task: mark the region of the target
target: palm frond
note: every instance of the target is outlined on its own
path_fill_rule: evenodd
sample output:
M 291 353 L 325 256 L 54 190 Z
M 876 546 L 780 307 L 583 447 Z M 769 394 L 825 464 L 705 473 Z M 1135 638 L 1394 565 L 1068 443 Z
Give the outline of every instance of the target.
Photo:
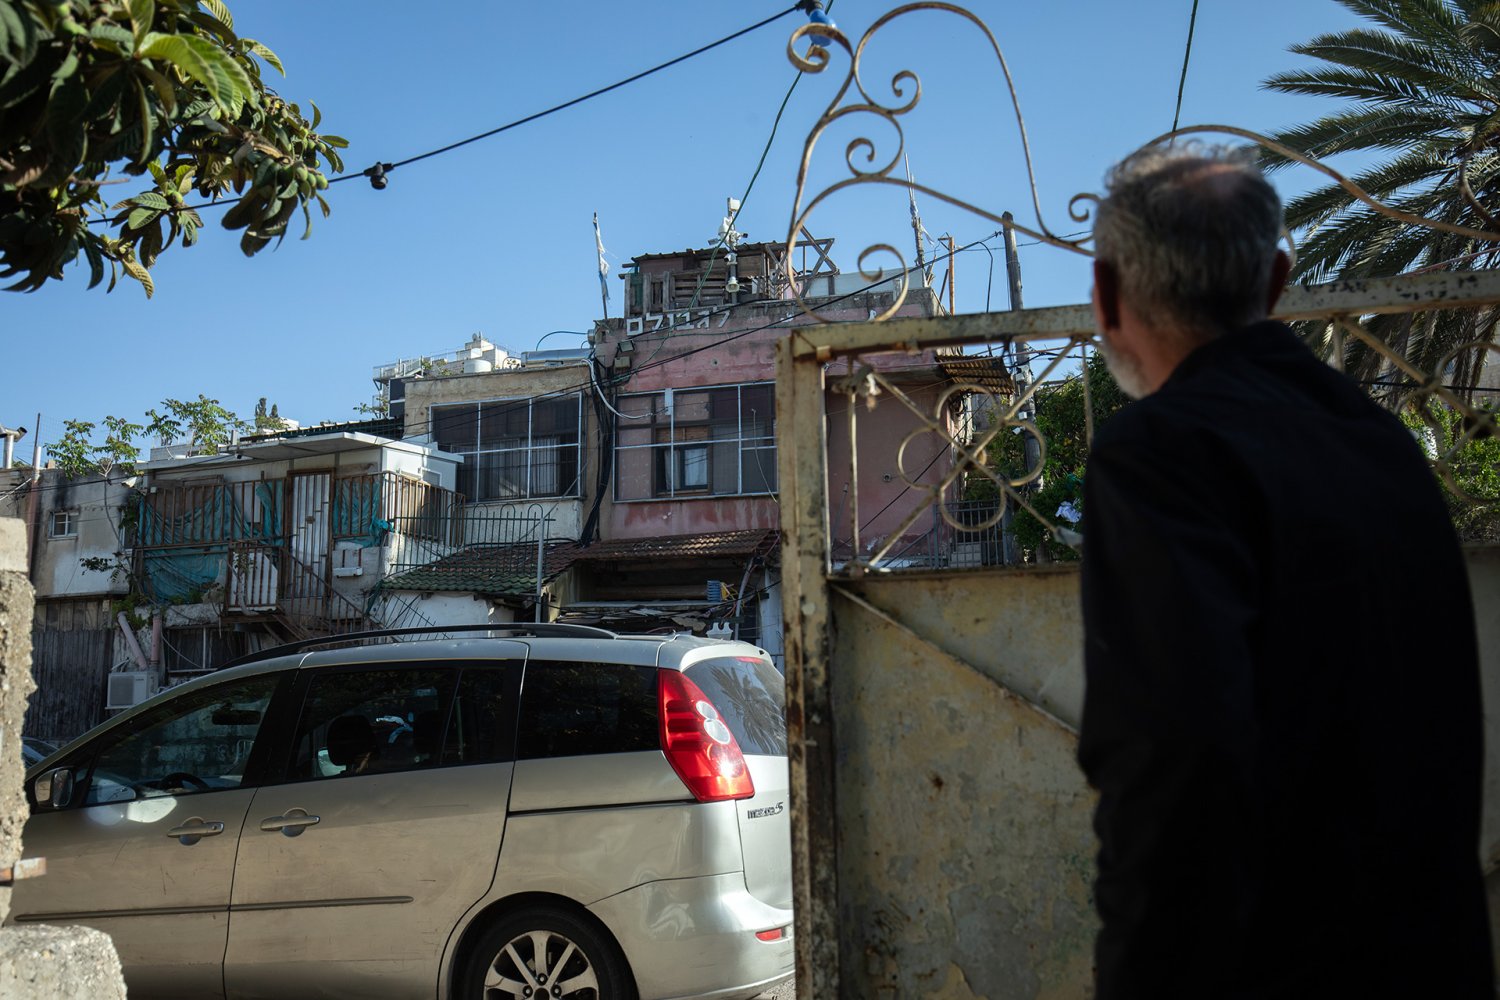
M 1373 150 L 1401 150 L 1422 142 L 1440 141 L 1452 145 L 1465 140 L 1464 127 L 1449 114 L 1392 107 L 1363 107 L 1331 114 L 1312 122 L 1271 133 L 1269 138 L 1315 158 L 1322 158 L 1342 152 Z M 1295 162 L 1267 150 L 1261 164 L 1268 171 L 1274 171 Z
M 1447 113 L 1473 112 L 1472 108 L 1450 95 L 1430 94 L 1421 87 L 1396 77 L 1359 69 L 1318 67 L 1313 69 L 1289 71 L 1270 76 L 1262 85 L 1265 89 L 1291 94 L 1338 97 L 1378 105 L 1384 105 Z
M 1449 45 L 1460 35 L 1464 22 L 1462 15 L 1442 0 L 1337 0 L 1340 4 L 1358 15 L 1412 38 L 1423 39 L 1437 46 Z
M 1294 52 L 1352 69 L 1375 73 L 1403 81 L 1420 90 L 1461 94 L 1473 88 L 1485 99 L 1493 100 L 1495 95 L 1484 90 L 1488 69 L 1464 44 L 1448 50 L 1436 50 L 1430 45 L 1382 32 L 1357 29 L 1318 36 L 1310 41 L 1292 46 Z
M 1496 230 L 1500 209 L 1500 0 L 1337 0 L 1376 27 L 1324 34 L 1292 49 L 1319 61 L 1314 67 L 1274 74 L 1263 85 L 1277 92 L 1337 97 L 1355 103 L 1308 123 L 1291 126 L 1271 136 L 1281 144 L 1318 158 L 1357 151 L 1383 157 L 1352 178 L 1369 195 L 1405 215 L 1487 232 Z M 1488 270 L 1500 264 L 1500 236 L 1491 241 L 1404 222 L 1369 207 L 1335 184 L 1308 191 L 1286 205 L 1286 221 L 1297 237 L 1296 281 L 1385 276 L 1425 269 Z M 1369 317 L 1366 329 L 1418 370 L 1432 372 L 1453 385 L 1473 386 L 1484 361 L 1483 352 L 1455 350 L 1472 341 L 1494 342 L 1500 334 L 1500 308 L 1484 308 Z M 1345 369 L 1389 405 L 1400 406 L 1417 384 L 1384 353 L 1351 339 L 1344 356 Z M 1314 349 L 1326 353 L 1333 342 L 1328 323 L 1308 323 L 1298 328 Z M 1262 161 L 1271 171 L 1287 164 L 1285 158 L 1266 152 Z

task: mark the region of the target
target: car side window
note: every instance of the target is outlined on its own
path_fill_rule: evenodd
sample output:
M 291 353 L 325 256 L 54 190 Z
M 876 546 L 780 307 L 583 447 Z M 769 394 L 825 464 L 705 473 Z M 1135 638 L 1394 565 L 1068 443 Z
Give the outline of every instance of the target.
M 86 764 L 91 769 L 83 805 L 235 788 L 243 784 L 246 765 L 281 674 L 268 674 L 182 694 L 161 706 L 131 731 L 98 747 Z
M 312 676 L 303 703 L 287 777 L 291 781 L 398 772 L 435 766 L 439 764 L 444 716 L 448 707 L 455 670 L 417 667 L 383 668 L 320 671 Z
M 517 748 L 518 758 L 527 759 L 655 750 L 660 748 L 656 668 L 594 663 L 531 660 L 526 667 Z
M 510 717 L 514 715 L 514 706 L 507 693 L 509 671 L 504 668 L 466 668 L 461 675 L 448 721 L 441 760 L 444 765 L 490 763 L 510 760 L 513 756 L 513 748 L 508 737 Z

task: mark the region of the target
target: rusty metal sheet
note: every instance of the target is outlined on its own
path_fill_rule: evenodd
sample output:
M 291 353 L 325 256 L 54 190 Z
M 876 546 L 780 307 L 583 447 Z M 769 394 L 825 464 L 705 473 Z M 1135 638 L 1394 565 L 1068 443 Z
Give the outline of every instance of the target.
M 1078 563 L 1009 569 L 982 573 L 958 571 L 869 576 L 860 581 L 859 597 L 957 660 L 967 664 L 1076 731 L 1080 723 L 1083 691 L 1082 632 Z M 997 613 L 997 595 L 1005 601 L 1003 612 Z
M 862 581 L 835 584 L 832 593 L 832 692 L 838 715 L 837 785 L 839 996 L 875 1000 L 930 996 L 998 1000 L 1076 1000 L 1090 993 L 1095 920 L 1090 895 L 1095 845 L 1090 822 L 1094 799 L 1075 763 L 1076 740 L 1066 725 L 986 676 L 1004 656 L 998 644 L 975 664 L 959 661 L 869 603 L 880 585 Z M 971 608 L 987 603 L 991 621 L 976 631 L 1025 637 L 1028 609 L 1046 601 L 1058 578 L 1022 573 L 972 574 Z M 942 601 L 946 581 L 909 577 L 899 580 L 900 594 L 923 605 Z

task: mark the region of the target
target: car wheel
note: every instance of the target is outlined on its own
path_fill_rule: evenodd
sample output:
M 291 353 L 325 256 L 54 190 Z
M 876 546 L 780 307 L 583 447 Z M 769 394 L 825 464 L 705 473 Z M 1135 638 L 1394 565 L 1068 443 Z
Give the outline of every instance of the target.
M 468 964 L 458 1000 L 634 1000 L 635 992 L 632 976 L 615 943 L 588 921 L 562 908 L 535 907 L 504 916 L 480 936 Z

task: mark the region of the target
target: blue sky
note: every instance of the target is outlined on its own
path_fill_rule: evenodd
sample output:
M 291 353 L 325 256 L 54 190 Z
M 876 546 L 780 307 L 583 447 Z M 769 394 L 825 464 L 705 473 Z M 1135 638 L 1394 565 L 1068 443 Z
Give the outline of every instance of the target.
M 34 294 L 1 293 L 0 424 L 31 426 L 40 410 L 43 441 L 55 440 L 65 418 L 137 417 L 164 397 L 211 396 L 245 416 L 264 395 L 301 422 L 350 419 L 372 392 L 371 369 L 380 363 L 455 347 L 477 332 L 518 353 L 552 330 L 585 330 L 600 312 L 591 216 L 598 211 L 610 260 L 613 316 L 620 304 L 619 267 L 635 254 L 706 245 L 717 229 L 726 196 L 743 194 L 795 72 L 785 56 L 786 38 L 804 18 L 796 13 L 714 52 L 568 111 L 393 173 L 384 192 L 358 179 L 332 188 L 333 216 L 317 222 L 312 238 L 246 259 L 211 211 L 199 246 L 167 252 L 154 270 L 157 292 L 151 301 L 128 279 L 111 294 L 86 289 L 86 267 Z M 286 79 L 267 76 L 287 100 L 320 104 L 326 130 L 349 138 L 348 169 L 399 159 L 478 133 L 625 77 L 774 14 L 781 1 L 623 4 L 581 0 L 565 6 L 492 2 L 431 6 L 382 0 L 242 0 L 231 4 L 239 32 L 266 42 L 287 65 Z M 1067 203 L 1075 193 L 1097 190 L 1107 165 L 1170 127 L 1192 0 L 1061 0 L 1032 4 L 974 0 L 970 8 L 994 30 L 1014 75 L 1027 122 L 1045 218 L 1055 231 L 1070 232 Z M 923 12 L 883 29 L 866 59 L 872 88 L 903 67 L 923 78 L 923 99 L 906 120 L 905 148 L 918 181 L 1030 224 L 1035 219 L 1003 77 L 982 36 L 950 15 Z M 1332 0 L 1202 1 L 1182 109 L 1182 124 L 1214 122 L 1268 130 L 1321 114 L 1331 102 L 1265 93 L 1259 81 L 1302 62 L 1287 46 L 1358 21 Z M 847 63 L 837 54 L 830 70 L 799 82 L 738 225 L 753 241 L 785 239 L 803 140 L 837 88 Z M 835 237 L 834 259 L 849 272 L 867 244 L 911 242 L 904 194 L 831 198 L 809 222 L 815 235 Z M 1087 263 L 1048 247 L 1022 247 L 1026 306 L 1085 301 Z M 961 255 L 956 278 L 960 312 L 1005 307 L 1003 263 L 977 251 Z M 983 218 L 922 201 L 927 230 L 968 242 L 994 232 Z M 832 17 L 855 38 L 890 4 L 837 0 Z M 814 150 L 814 191 L 842 176 L 843 131 Z M 1315 180 L 1294 171 L 1276 179 L 1285 196 Z M 580 342 L 558 334 L 547 349 Z

